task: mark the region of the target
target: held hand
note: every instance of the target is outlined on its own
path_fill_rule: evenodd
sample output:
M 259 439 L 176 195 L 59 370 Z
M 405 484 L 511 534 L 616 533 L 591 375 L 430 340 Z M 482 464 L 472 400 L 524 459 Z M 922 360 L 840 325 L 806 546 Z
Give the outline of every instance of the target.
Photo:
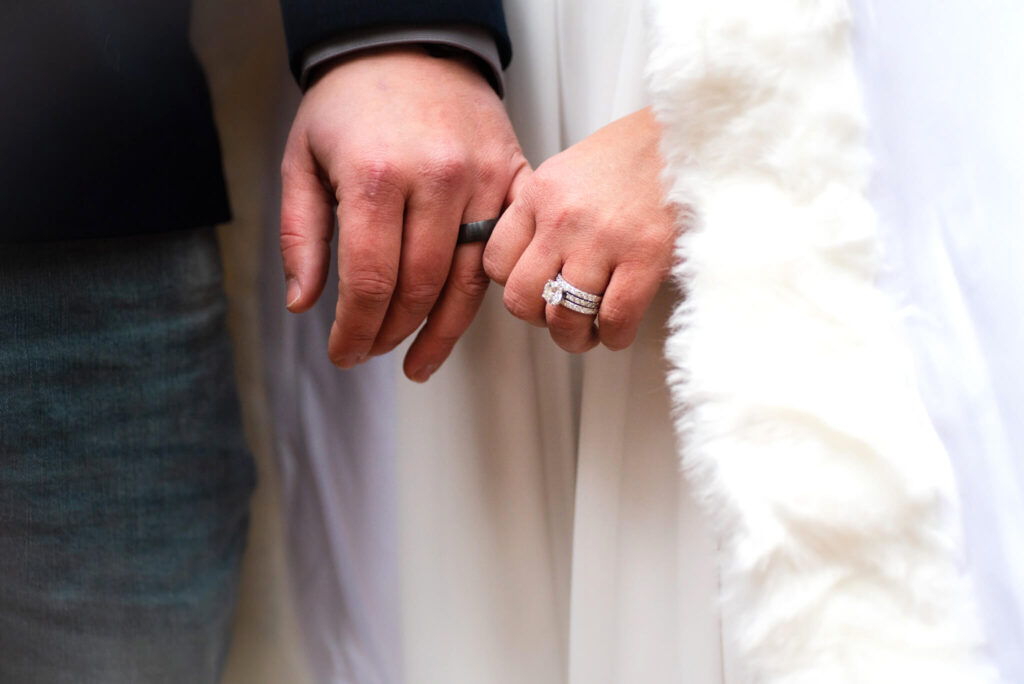
M 541 165 L 525 185 L 497 226 L 484 255 L 485 270 L 492 279 L 505 286 L 504 302 L 514 315 L 533 324 L 547 327 L 554 341 L 565 350 L 579 354 L 592 348 L 599 342 L 616 351 L 629 346 L 635 338 L 642 318 L 671 267 L 676 229 L 675 212 L 666 205 L 659 179 L 663 164 L 658 151 L 659 129 L 649 109 L 641 111 L 615 122 Z M 547 303 L 541 298 L 546 282 L 561 273 L 569 283 L 586 292 L 603 295 L 596 327 L 592 316 Z
M 308 310 L 320 296 L 327 276 L 336 206 L 339 229 L 339 295 L 328 347 L 331 361 L 345 369 L 393 349 L 427 320 L 405 359 L 405 373 L 422 382 L 444 361 L 477 312 L 489 281 L 481 267 L 482 244 L 456 246 L 459 224 L 498 217 L 517 178 L 529 175 L 529 169 L 500 99 L 473 65 L 461 59 L 437 59 L 416 48 L 396 48 L 359 54 L 331 68 L 306 92 L 293 125 L 282 164 L 281 247 L 288 286 L 288 308 L 295 313 Z

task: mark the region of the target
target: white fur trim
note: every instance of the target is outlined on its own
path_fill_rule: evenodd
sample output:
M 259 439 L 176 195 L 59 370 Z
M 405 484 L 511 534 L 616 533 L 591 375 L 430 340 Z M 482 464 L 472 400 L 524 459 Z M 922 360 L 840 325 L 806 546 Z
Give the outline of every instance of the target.
M 667 347 L 684 464 L 712 518 L 722 545 L 722 598 L 727 650 L 743 682 L 926 682 L 930 684 L 992 681 L 995 675 L 980 654 L 980 632 L 960 560 L 959 522 L 950 467 L 912 382 L 893 306 L 875 286 L 878 245 L 875 216 L 865 197 L 866 162 L 862 110 L 849 42 L 849 11 L 843 0 L 650 0 L 652 54 L 648 73 L 657 115 L 663 124 L 671 199 L 692 210 L 677 246 L 680 263 L 673 274 L 687 298 L 677 309 Z

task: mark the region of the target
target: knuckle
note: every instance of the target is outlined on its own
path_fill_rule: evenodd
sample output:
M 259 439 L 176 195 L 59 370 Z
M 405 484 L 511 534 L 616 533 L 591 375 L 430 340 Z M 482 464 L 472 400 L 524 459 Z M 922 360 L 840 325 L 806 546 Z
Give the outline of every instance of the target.
M 482 258 L 482 262 L 484 273 L 488 278 L 501 285 L 506 284 L 509 274 L 509 270 L 505 264 L 506 259 L 501 248 L 492 236 L 492 241 L 487 245 Z
M 280 248 L 284 251 L 313 242 L 330 242 L 320 237 L 320 228 L 319 223 L 315 218 L 315 209 L 294 204 L 290 206 L 282 206 L 280 217 Z
M 595 232 L 596 229 L 589 217 L 590 210 L 585 201 L 570 195 L 552 194 L 548 197 L 558 197 L 557 205 L 549 209 L 545 218 L 537 223 L 544 223 L 561 234 L 572 232 L 579 226 L 588 226 L 588 232 Z
M 431 344 L 434 349 L 438 349 L 446 351 L 451 350 L 457 343 L 461 337 L 461 333 L 456 332 L 452 330 L 442 329 L 436 329 L 431 332 L 429 336 L 432 341 Z
M 546 222 L 552 228 L 561 233 L 567 232 L 576 222 L 576 215 L 574 209 L 562 203 L 558 208 L 553 209 Z
M 484 164 L 475 172 L 475 179 L 478 186 L 485 188 L 489 188 L 497 184 L 499 180 L 508 175 L 506 171 L 492 164 Z
M 583 315 L 569 310 L 559 306 L 551 307 L 548 316 L 548 324 L 549 328 L 563 334 L 571 333 L 582 327 L 585 323 Z
M 306 244 L 305 236 L 295 230 L 294 225 L 282 218 L 282 227 L 280 235 L 280 248 L 281 252 L 286 254 L 290 251 L 296 248 L 301 247 Z
M 450 283 L 452 289 L 469 299 L 474 300 L 482 298 L 490 284 L 490 279 L 482 269 L 475 269 L 467 270 L 454 271 L 451 276 Z
M 448 190 L 461 185 L 468 176 L 469 164 L 465 156 L 455 152 L 443 152 L 435 155 L 428 161 L 423 170 L 423 177 L 434 187 L 441 190 Z
M 443 283 L 435 279 L 417 276 L 407 278 L 399 284 L 397 296 L 404 307 L 409 310 L 418 311 L 429 309 L 436 300 L 442 287 Z
M 626 326 L 616 326 L 607 324 L 602 318 L 599 330 L 600 342 L 608 349 L 614 351 L 621 351 L 629 347 L 635 338 L 636 332 L 632 327 Z
M 341 293 L 349 296 L 357 303 L 371 307 L 386 304 L 390 299 L 395 287 L 395 279 L 382 269 L 360 269 L 348 274 L 340 283 Z
M 634 321 L 636 316 L 635 308 L 620 303 L 608 302 L 602 302 L 600 310 L 600 324 L 603 330 L 616 333 L 628 329 Z
M 372 345 L 376 338 L 376 331 L 365 326 L 351 326 L 347 333 L 346 338 L 353 349 L 361 350 L 368 349 Z
M 292 154 L 285 154 L 280 165 L 280 173 L 283 183 L 287 185 L 304 177 L 305 173 L 302 166 L 294 159 Z
M 401 187 L 404 174 L 400 165 L 389 159 L 382 157 L 372 157 L 356 163 L 355 170 L 360 192 L 365 197 L 371 199 L 380 195 L 394 192 Z
M 667 261 L 670 261 L 674 246 L 674 236 L 669 236 L 669 239 L 655 234 L 645 233 L 636 238 L 635 250 L 638 255 L 638 260 L 643 260 L 649 264 Z
M 514 316 L 522 320 L 533 321 L 536 317 L 535 312 L 536 308 L 531 298 L 526 297 L 515 288 L 506 287 L 503 297 L 503 302 L 507 310 Z
M 302 212 L 283 212 L 279 238 L 281 252 L 286 253 L 294 249 L 306 246 L 315 246 L 328 245 L 330 241 L 324 236 L 307 234 L 306 228 L 308 224 Z

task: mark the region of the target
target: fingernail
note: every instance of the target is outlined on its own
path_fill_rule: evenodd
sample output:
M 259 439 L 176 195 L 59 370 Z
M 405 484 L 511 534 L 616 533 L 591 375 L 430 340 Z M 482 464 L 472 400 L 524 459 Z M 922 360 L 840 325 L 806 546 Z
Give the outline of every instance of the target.
M 286 298 L 287 302 L 286 307 L 289 309 L 301 298 L 301 288 L 296 278 L 290 276 L 287 280 L 287 291 Z
M 426 383 L 434 373 L 440 367 L 436 364 L 429 364 L 427 365 L 412 374 L 412 380 L 418 383 Z
M 367 361 L 369 357 L 365 354 L 358 353 L 356 354 L 352 354 L 342 357 L 336 361 L 336 365 L 344 369 L 351 369 Z

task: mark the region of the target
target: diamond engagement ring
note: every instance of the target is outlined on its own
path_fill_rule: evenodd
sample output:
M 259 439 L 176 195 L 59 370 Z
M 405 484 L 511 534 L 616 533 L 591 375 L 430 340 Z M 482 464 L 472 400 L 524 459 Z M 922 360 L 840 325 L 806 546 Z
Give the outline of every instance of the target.
M 597 315 L 600 307 L 602 296 L 586 292 L 572 285 L 559 273 L 555 279 L 547 281 L 542 294 L 543 299 L 552 306 L 561 306 L 586 315 Z

